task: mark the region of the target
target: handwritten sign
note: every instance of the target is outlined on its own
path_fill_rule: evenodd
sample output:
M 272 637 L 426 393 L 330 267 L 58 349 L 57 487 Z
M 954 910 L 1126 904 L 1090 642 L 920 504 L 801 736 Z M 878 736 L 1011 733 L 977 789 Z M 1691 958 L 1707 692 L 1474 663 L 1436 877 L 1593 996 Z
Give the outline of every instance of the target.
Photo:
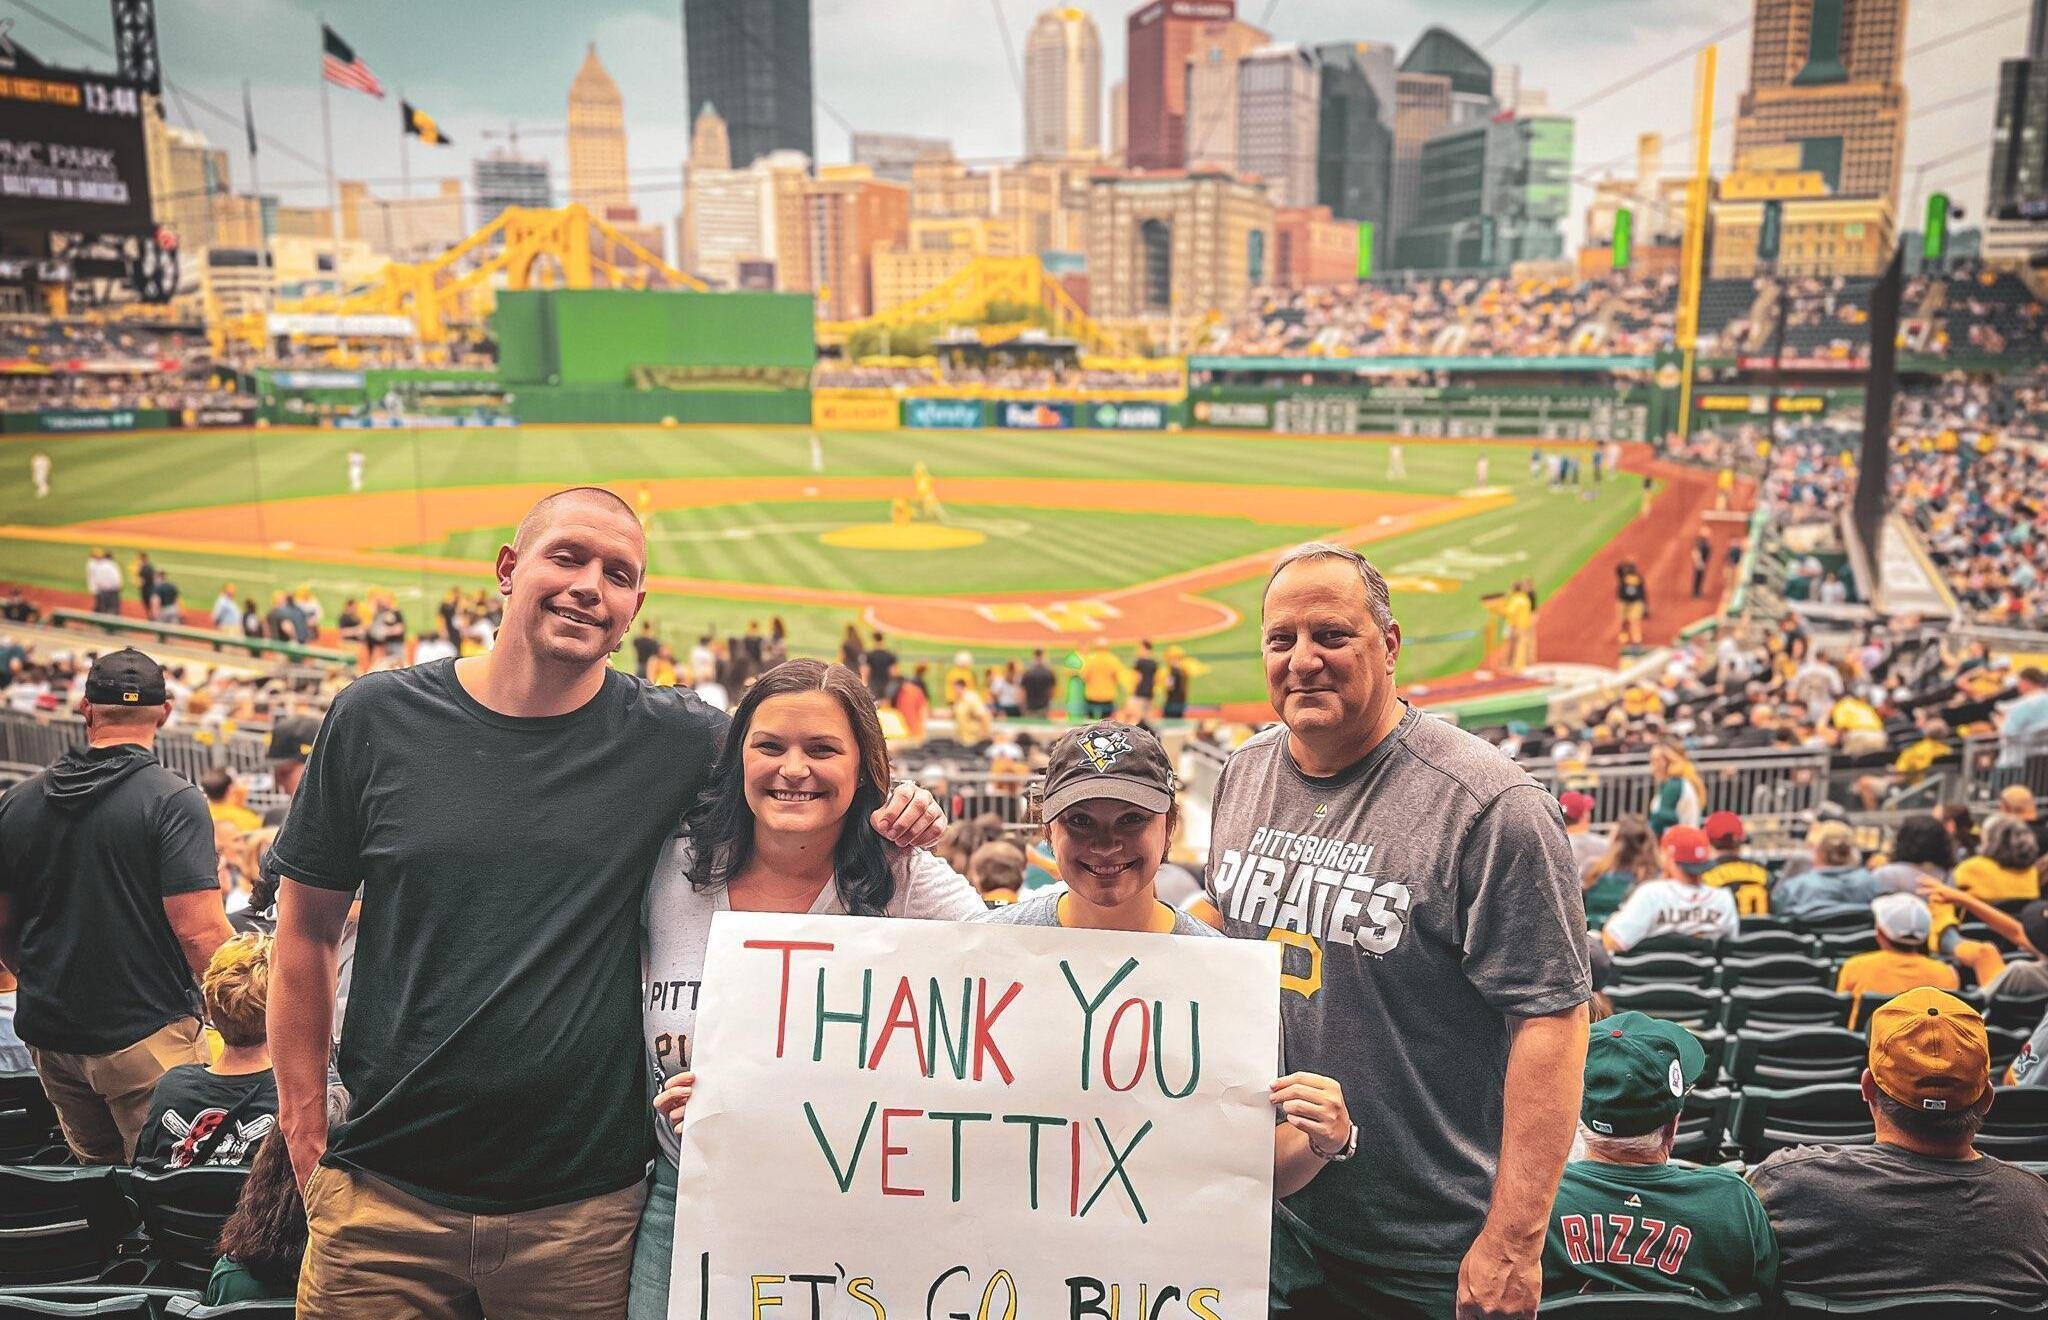
M 1278 1055 L 1278 947 L 1271 944 L 1038 928 L 722 912 L 712 924 L 694 1053 L 698 1079 L 682 1141 L 670 1320 L 1253 1320 L 1266 1315 L 1274 1114 L 1267 1098 Z

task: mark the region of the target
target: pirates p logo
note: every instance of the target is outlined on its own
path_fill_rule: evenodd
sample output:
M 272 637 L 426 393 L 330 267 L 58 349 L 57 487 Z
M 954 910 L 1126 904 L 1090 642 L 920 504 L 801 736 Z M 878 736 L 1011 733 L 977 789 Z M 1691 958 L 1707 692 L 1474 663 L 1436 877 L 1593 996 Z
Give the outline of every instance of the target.
M 1119 731 L 1092 734 L 1081 741 L 1081 750 L 1098 772 L 1107 773 L 1120 758 L 1132 749 L 1127 736 Z

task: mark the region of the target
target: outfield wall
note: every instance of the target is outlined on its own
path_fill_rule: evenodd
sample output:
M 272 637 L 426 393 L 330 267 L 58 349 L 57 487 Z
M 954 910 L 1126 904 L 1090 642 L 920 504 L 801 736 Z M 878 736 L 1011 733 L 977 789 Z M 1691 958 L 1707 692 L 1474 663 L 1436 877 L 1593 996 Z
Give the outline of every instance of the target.
M 749 292 L 717 293 L 549 289 L 501 292 L 491 322 L 499 347 L 499 378 L 506 386 L 625 386 L 643 368 L 671 368 L 699 372 L 714 386 L 722 372 L 766 369 L 808 372 L 816 358 L 810 295 Z
M 1641 388 L 1515 388 L 1368 386 L 1257 387 L 1232 385 L 1191 387 L 1186 407 L 1189 425 L 1238 430 L 1268 430 L 1292 434 L 1385 434 L 1422 437 L 1564 441 L 1642 441 L 1654 436 L 1652 391 Z
M 812 402 L 809 390 L 646 390 L 615 386 L 525 386 L 513 388 L 508 398 L 513 415 L 520 423 L 654 424 L 673 418 L 678 423 L 711 423 L 783 425 L 806 425 L 812 422 Z

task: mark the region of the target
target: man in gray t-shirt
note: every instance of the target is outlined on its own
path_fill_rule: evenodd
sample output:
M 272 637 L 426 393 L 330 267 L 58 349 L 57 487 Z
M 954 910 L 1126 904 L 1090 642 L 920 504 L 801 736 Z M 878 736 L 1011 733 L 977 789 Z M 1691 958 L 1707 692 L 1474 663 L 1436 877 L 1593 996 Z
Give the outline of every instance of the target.
M 1275 1210 L 1273 1316 L 1450 1316 L 1460 1299 L 1489 1314 L 1534 1315 L 1540 1294 L 1543 1230 L 1578 1119 L 1590 984 L 1582 894 L 1556 802 L 1518 767 L 1480 740 L 1404 706 L 1393 693 L 1400 637 L 1380 574 L 1351 550 L 1310 544 L 1283 555 L 1265 594 L 1262 636 L 1269 692 L 1284 724 L 1254 737 L 1229 761 L 1216 791 L 1207 881 L 1231 936 L 1284 943 L 1282 1003 L 1288 1067 L 1336 1077 L 1364 1136 L 1356 1159 L 1330 1169 Z

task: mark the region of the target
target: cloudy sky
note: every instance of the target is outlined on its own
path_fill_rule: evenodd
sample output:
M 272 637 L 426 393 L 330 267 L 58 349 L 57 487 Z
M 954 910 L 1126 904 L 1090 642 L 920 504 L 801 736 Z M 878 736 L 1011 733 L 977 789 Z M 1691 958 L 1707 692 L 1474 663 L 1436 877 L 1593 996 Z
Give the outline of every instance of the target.
M 550 159 L 560 185 L 567 175 L 561 134 L 568 86 L 591 41 L 624 95 L 634 196 L 646 217 L 666 224 L 678 210 L 689 123 L 680 0 L 327 0 L 323 11 L 392 93 L 385 102 L 333 88 L 334 156 L 338 175 L 370 180 L 381 195 L 399 194 L 398 90 L 438 118 L 457 146 L 410 148 L 414 188 L 424 196 L 438 175 L 468 176 L 471 156 L 495 148 L 516 124 L 524 151 Z M 1606 170 L 1629 173 L 1638 132 L 1687 130 L 1694 45 L 1721 34 L 1717 161 L 1728 161 L 1736 101 L 1747 80 L 1749 0 L 1239 0 L 1240 15 L 1288 41 L 1383 39 L 1405 50 L 1430 22 L 1461 33 L 1497 62 L 1519 64 L 1524 87 L 1547 90 L 1553 108 L 1576 113 L 1576 165 L 1583 183 Z M 1019 50 L 1041 0 L 813 0 L 818 152 L 824 162 L 847 160 L 849 128 L 948 136 L 963 159 L 1010 159 L 1020 151 L 1023 116 L 1007 49 Z M 237 187 L 249 184 L 240 123 L 241 85 L 248 80 L 262 143 L 261 186 L 294 204 L 324 201 L 318 70 L 320 0 L 165 0 L 158 8 L 171 118 L 232 149 Z M 2028 6 L 2020 0 L 1918 0 L 1909 6 L 1906 73 L 1910 109 L 1901 207 L 1916 219 L 1924 188 L 1945 188 L 1976 217 L 1983 203 L 1997 63 L 2023 51 Z M 50 63 L 112 67 L 110 22 L 104 0 L 0 0 L 0 19 L 13 19 L 10 35 Z M 1122 75 L 1125 4 L 1086 4 L 1101 30 L 1106 84 Z M 1685 167 L 1689 148 L 1667 147 L 1667 168 Z

